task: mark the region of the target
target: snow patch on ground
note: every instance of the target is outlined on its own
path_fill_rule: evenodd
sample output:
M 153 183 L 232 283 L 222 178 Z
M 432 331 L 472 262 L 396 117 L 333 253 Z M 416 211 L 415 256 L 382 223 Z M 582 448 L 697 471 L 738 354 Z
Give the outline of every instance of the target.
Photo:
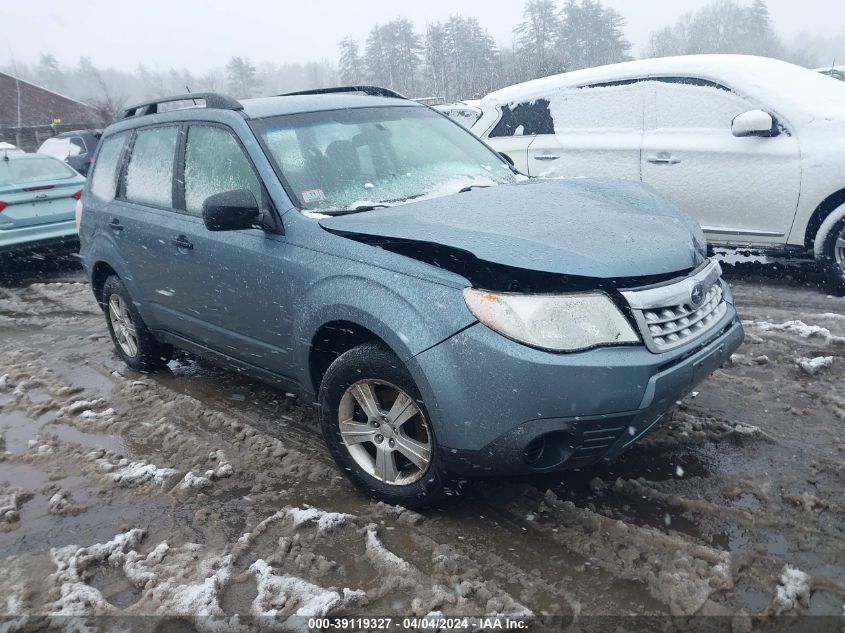
M 797 358 L 796 361 L 797 365 L 807 374 L 813 376 L 826 369 L 832 366 L 833 360 L 833 356 L 820 356 L 811 358 L 803 357 Z
M 20 517 L 19 511 L 24 502 L 32 497 L 19 488 L 14 488 L 4 493 L 0 494 L 0 532 L 12 528 L 13 524 L 19 523 Z
M 353 517 L 345 513 L 329 512 L 313 508 L 289 508 L 286 513 L 292 517 L 295 526 L 308 522 L 316 521 L 320 532 L 328 532 L 344 524 L 347 520 Z
M 133 529 L 116 536 L 108 542 L 95 544 L 89 547 L 81 547 L 74 545 L 51 549 L 50 554 L 57 569 L 49 580 L 60 588 L 60 597 L 53 605 L 53 615 L 66 616 L 80 616 L 94 613 L 101 614 L 111 613 L 114 609 L 97 589 L 84 582 L 85 571 L 96 564 L 122 565 L 126 560 L 126 553 L 138 547 L 146 532 L 140 529 Z
M 207 488 L 212 486 L 212 481 L 207 477 L 195 475 L 193 472 L 189 471 L 184 477 L 179 485 L 180 489 L 187 490 L 197 490 Z
M 368 560 L 375 566 L 387 571 L 395 571 L 406 572 L 411 570 L 411 565 L 406 561 L 387 549 L 378 537 L 375 526 L 376 525 L 372 524 L 366 528 L 366 547 L 365 554 Z
M 803 571 L 785 564 L 780 579 L 780 583 L 776 590 L 776 595 L 773 602 L 776 616 L 786 612 L 809 606 L 810 594 L 810 576 Z
M 112 480 L 119 485 L 125 487 L 134 487 L 150 482 L 163 486 L 178 473 L 174 468 L 162 468 L 144 461 L 137 461 L 131 462 L 125 458 L 119 459 L 116 464 L 106 458 L 98 458 L 95 463 L 97 470 L 103 473 L 109 473 Z
M 257 595 L 252 605 L 252 615 L 274 619 L 279 626 L 269 626 L 270 630 L 300 631 L 308 631 L 307 618 L 314 617 L 322 617 L 341 607 L 352 606 L 361 606 L 367 602 L 365 592 L 343 589 L 342 595 L 336 590 L 323 588 L 295 576 L 274 574 L 272 567 L 263 559 L 258 559 L 248 569 L 255 574 L 257 583 Z M 262 621 L 262 629 L 270 623 Z
M 779 324 L 772 323 L 767 321 L 759 321 L 745 320 L 741 323 L 746 327 L 753 327 L 759 331 L 764 332 L 782 332 L 796 335 L 802 338 L 819 338 L 826 342 L 845 343 L 845 337 L 836 336 L 832 335 L 829 329 L 819 326 L 813 325 L 809 325 L 799 320 L 792 320 Z

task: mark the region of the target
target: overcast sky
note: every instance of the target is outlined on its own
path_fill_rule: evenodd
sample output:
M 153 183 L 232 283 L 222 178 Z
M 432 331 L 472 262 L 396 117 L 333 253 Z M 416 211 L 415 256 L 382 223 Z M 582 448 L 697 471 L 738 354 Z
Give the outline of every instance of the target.
M 13 56 L 22 61 L 37 62 L 40 52 L 51 52 L 64 64 L 75 64 L 80 56 L 89 56 L 97 66 L 133 69 L 141 62 L 151 68 L 185 67 L 198 72 L 222 65 L 233 55 L 249 56 L 253 61 L 300 62 L 323 58 L 336 59 L 338 41 L 349 34 L 362 41 L 371 26 L 401 16 L 409 17 L 421 31 L 427 23 L 445 19 L 455 13 L 477 17 L 499 42 L 510 43 L 512 30 L 521 17 L 523 0 L 356 0 L 334 1 L 308 0 L 143 0 L 137 3 L 112 0 L 0 0 L 0 23 L 13 27 L 2 29 L 0 61 L 6 62 Z M 845 35 L 845 2 L 840 0 L 768 0 L 776 30 L 788 41 L 803 31 L 824 38 Z M 645 44 L 651 31 L 675 21 L 682 14 L 705 5 L 707 0 L 604 0 L 627 18 L 627 37 L 635 44 L 634 54 Z

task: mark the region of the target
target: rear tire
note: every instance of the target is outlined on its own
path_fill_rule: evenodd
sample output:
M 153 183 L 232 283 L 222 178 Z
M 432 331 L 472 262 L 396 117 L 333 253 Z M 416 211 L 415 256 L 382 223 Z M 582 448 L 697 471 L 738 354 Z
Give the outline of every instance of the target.
M 143 321 L 133 301 L 120 278 L 113 275 L 107 278 L 103 288 L 102 303 L 110 336 L 118 354 L 127 366 L 139 372 L 154 372 L 164 367 L 172 358 L 173 348 L 156 340 Z
M 824 271 L 830 291 L 838 295 L 845 295 L 845 216 L 831 227 L 824 239 L 822 246 L 822 256 L 820 261 Z
M 412 508 L 426 507 L 443 499 L 447 479 L 426 407 L 410 374 L 402 362 L 385 347 L 375 343 L 364 343 L 342 354 L 331 364 L 321 383 L 319 397 L 321 430 L 329 449 L 337 463 L 357 486 L 369 495 L 386 503 Z

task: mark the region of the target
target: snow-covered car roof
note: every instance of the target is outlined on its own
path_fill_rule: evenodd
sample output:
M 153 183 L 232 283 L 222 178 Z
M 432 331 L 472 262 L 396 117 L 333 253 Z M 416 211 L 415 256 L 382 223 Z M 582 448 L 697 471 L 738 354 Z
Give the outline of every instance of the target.
M 845 117 L 845 86 L 809 69 L 782 61 L 758 56 L 713 54 L 670 57 L 638 60 L 574 71 L 542 78 L 510 86 L 491 93 L 481 101 L 484 109 L 493 105 L 511 104 L 541 98 L 562 89 L 647 77 L 694 77 L 723 84 L 738 93 L 755 98 L 760 101 L 786 105 L 789 109 L 803 111 L 811 109 L 817 116 L 827 114 L 838 117 Z

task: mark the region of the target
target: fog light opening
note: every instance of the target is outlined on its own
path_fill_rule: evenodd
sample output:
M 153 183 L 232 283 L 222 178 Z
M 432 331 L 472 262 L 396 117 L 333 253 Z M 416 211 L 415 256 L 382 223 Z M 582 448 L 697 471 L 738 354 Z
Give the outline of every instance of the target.
M 569 459 L 575 451 L 573 437 L 571 433 L 564 431 L 555 431 L 539 436 L 527 444 L 523 451 L 523 458 L 526 464 L 536 469 L 546 469 L 558 466 Z

